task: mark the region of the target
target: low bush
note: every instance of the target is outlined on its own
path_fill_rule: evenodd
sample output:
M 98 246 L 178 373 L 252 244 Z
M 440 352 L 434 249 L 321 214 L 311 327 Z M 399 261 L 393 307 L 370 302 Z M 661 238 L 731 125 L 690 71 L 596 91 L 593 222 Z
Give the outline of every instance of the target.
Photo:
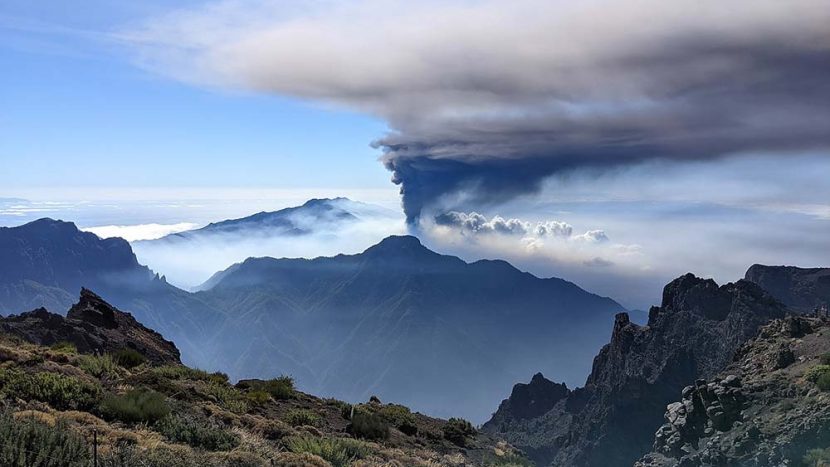
M 222 428 L 215 426 L 206 420 L 191 420 L 178 416 L 167 416 L 154 425 L 155 430 L 174 442 L 187 444 L 195 448 L 213 451 L 228 451 L 239 445 L 240 441 L 238 436 Z
M 450 418 L 442 429 L 444 438 L 457 445 L 462 447 L 466 445 L 468 437 L 475 436 L 477 432 L 476 430 L 469 421 L 459 418 Z
M 228 383 L 228 376 L 220 372 L 210 373 L 203 370 L 190 368 L 183 365 L 165 365 L 152 368 L 151 373 L 170 379 L 181 379 L 197 381 L 224 383 Z
M 348 429 L 350 433 L 357 437 L 372 440 L 388 439 L 389 435 L 389 425 L 383 417 L 365 409 L 354 410 Z
M 805 379 L 811 382 L 816 383 L 825 375 L 830 375 L 830 365 L 819 364 L 813 367 L 808 370 L 805 374 Z
M 306 425 L 311 426 L 318 426 L 321 424 L 322 420 L 321 416 L 312 411 L 305 409 L 292 409 L 286 414 L 285 421 L 293 426 L 302 426 Z
M 76 354 L 78 353 L 76 345 L 70 342 L 64 341 L 60 341 L 50 346 L 50 349 L 57 352 L 69 354 Z
M 245 394 L 245 398 L 250 405 L 255 406 L 260 406 L 266 403 L 271 400 L 271 396 L 268 392 L 259 390 L 255 390 L 249 392 Z
M 830 463 L 830 448 L 826 448 L 824 449 L 812 449 L 808 451 L 803 458 L 802 461 L 805 466 L 812 467 L 827 465 L 827 463 Z
M 215 379 L 208 381 L 200 391 L 204 394 L 216 400 L 220 406 L 227 410 L 239 414 L 244 413 L 248 410 L 248 405 L 242 393 L 238 390 L 225 382 Z
M 101 402 L 100 411 L 104 418 L 112 420 L 119 420 L 128 423 L 136 423 L 141 422 L 150 423 L 155 422 L 165 417 L 171 412 L 163 394 L 147 389 L 134 389 L 123 395 L 109 395 Z
M 112 356 L 107 354 L 101 356 L 85 355 L 81 356 L 78 360 L 78 366 L 89 374 L 98 378 L 114 378 L 118 376 L 118 366 Z
M 411 413 L 410 409 L 402 405 L 392 404 L 388 404 L 380 408 L 377 413 L 398 429 L 405 434 L 412 436 L 416 435 L 418 430 L 415 416 Z
M 333 467 L 346 467 L 356 460 L 364 458 L 371 454 L 371 449 L 364 443 L 357 440 L 344 438 L 306 437 L 291 437 L 286 440 L 285 445 L 288 450 L 295 453 L 309 453 L 320 457 L 331 463 Z
M 535 467 L 534 463 L 528 459 L 514 453 L 506 453 L 501 455 L 491 454 L 487 456 L 486 455 L 483 463 L 485 467 Z
M 292 377 L 283 375 L 269 380 L 247 380 L 239 383 L 237 387 L 254 391 L 262 391 L 266 392 L 272 397 L 277 400 L 288 399 L 295 395 L 294 381 Z
M 74 377 L 55 373 L 42 372 L 34 373 L 27 373 L 17 369 L 0 369 L 0 392 L 10 396 L 26 400 L 32 399 L 48 403 L 53 407 L 60 410 L 75 409 L 87 409 L 93 407 L 100 397 L 100 386 Z
M 114 359 L 117 364 L 125 368 L 130 369 L 134 368 L 146 362 L 147 360 L 145 356 L 136 350 L 128 348 L 124 348 L 115 352 Z
M 85 467 L 89 465 L 89 450 L 83 439 L 72 431 L 64 422 L 59 422 L 52 426 L 43 423 L 33 418 L 20 417 L 16 420 L 8 413 L 2 413 L 0 417 L 0 465 L 12 467 L 20 466 L 57 467 Z

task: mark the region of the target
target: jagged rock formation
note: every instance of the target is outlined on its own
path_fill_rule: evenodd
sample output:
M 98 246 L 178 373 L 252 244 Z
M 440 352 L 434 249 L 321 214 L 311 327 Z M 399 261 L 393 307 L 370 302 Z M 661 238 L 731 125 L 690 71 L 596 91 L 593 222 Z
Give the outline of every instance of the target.
M 790 317 L 785 320 L 777 320 L 762 328 L 758 337 L 743 347 L 729 367 L 709 382 L 702 380 L 682 390 L 680 402 L 669 404 L 665 414 L 666 422 L 656 433 L 652 452 L 643 457 L 636 465 L 640 467 L 707 466 L 758 466 L 799 465 L 809 449 L 830 447 L 830 396 L 809 379 L 808 373 L 820 364 L 820 357 L 830 351 L 830 323 L 819 319 Z M 791 357 L 782 362 L 780 356 L 783 348 Z
M 757 284 L 786 305 L 801 313 L 812 313 L 818 308 L 825 307 L 830 308 L 830 268 L 801 268 L 789 266 L 768 266 L 756 264 L 750 267 L 746 273 L 745 279 Z
M 94 353 L 115 352 L 122 349 L 132 349 L 138 351 L 154 363 L 180 363 L 180 352 L 173 343 L 164 339 L 162 335 L 142 325 L 129 314 L 118 310 L 87 289 L 82 289 L 78 303 L 72 306 L 66 317 L 51 313 L 42 308 L 26 313 L 0 318 L 0 331 L 17 336 L 29 342 L 40 345 L 50 345 L 60 342 L 68 342 L 74 344 L 80 353 Z
M 741 345 L 754 336 L 759 328 L 771 319 L 784 317 L 785 307 L 755 284 L 745 281 L 718 286 L 715 282 L 688 274 L 673 281 L 665 287 L 661 307 L 652 307 L 646 327 L 631 323 L 626 313 L 617 314 L 610 343 L 603 347 L 595 359 L 591 373 L 584 387 L 574 390 L 546 413 L 527 421 L 501 408 L 484 427 L 485 431 L 503 436 L 510 442 L 528 452 L 540 465 L 575 466 L 628 466 L 650 449 L 655 429 L 660 426 L 665 407 L 683 387 L 699 378 L 710 378 L 725 368 Z

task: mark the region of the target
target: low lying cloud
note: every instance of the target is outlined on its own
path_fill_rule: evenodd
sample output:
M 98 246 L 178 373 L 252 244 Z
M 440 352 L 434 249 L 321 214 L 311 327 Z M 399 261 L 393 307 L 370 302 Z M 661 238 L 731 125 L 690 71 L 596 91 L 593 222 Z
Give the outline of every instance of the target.
M 144 240 L 152 240 L 160 238 L 170 234 L 186 231 L 196 228 L 198 225 L 194 223 L 184 222 L 173 224 L 161 224 L 155 223 L 135 225 L 111 225 L 87 227 L 81 229 L 85 231 L 91 232 L 102 238 L 120 237 L 130 242 Z
M 522 236 L 526 244 L 530 238 L 543 239 L 547 237 L 554 237 L 592 243 L 601 243 L 609 240 L 604 231 L 600 230 L 591 230 L 579 235 L 573 235 L 573 227 L 565 222 L 549 220 L 534 223 L 515 218 L 506 219 L 496 215 L 489 219 L 485 216 L 476 212 L 467 213 L 455 211 L 451 211 L 434 216 L 434 222 L 436 226 L 458 229 L 463 234 L 498 234 Z

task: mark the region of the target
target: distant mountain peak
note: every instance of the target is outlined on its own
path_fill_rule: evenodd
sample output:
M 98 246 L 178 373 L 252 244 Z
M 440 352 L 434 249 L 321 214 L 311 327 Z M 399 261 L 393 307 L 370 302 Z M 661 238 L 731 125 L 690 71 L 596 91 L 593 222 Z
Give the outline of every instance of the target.
M 354 202 L 348 198 L 344 197 L 336 197 L 334 198 L 312 198 L 305 202 L 302 206 L 305 207 L 309 207 L 319 205 L 329 205 L 335 202 Z
M 376 255 L 415 256 L 420 255 L 427 256 L 440 256 L 439 254 L 425 247 L 417 237 L 410 235 L 392 235 L 382 240 L 378 243 L 368 248 L 363 254 L 371 256 Z

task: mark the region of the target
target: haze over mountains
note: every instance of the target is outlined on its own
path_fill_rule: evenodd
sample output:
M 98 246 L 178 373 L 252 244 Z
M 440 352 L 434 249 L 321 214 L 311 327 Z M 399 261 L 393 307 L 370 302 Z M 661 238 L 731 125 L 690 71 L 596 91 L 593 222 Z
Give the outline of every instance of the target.
M 328 199 L 312 199 L 299 206 L 273 211 L 263 211 L 249 216 L 212 223 L 200 228 L 171 234 L 158 239 L 132 242 L 132 246 L 141 261 L 164 273 L 172 283 L 185 288 L 192 288 L 202 283 L 214 273 L 249 257 L 271 256 L 278 257 L 312 257 L 342 253 L 356 253 L 390 235 L 405 232 L 402 215 L 380 206 L 353 201 L 347 198 L 339 197 Z
M 608 338 L 614 314 L 623 308 L 611 299 L 596 296 L 562 279 L 540 279 L 500 261 L 480 261 L 469 264 L 457 258 L 433 253 L 411 236 L 390 237 L 359 254 L 313 259 L 249 259 L 215 276 L 203 292 L 191 293 L 180 290 L 138 263 L 127 242 L 119 239 L 103 239 L 79 230 L 71 223 L 44 219 L 20 227 L 0 229 L 3 259 L 0 308 L 5 315 L 44 306 L 56 311 L 63 310 L 82 286 L 87 286 L 179 345 L 184 361 L 210 369 L 223 369 L 233 377 L 293 374 L 302 388 L 351 400 L 362 400 L 373 394 L 434 414 L 460 415 L 482 422 L 508 388 L 525 374 L 542 370 L 573 383 L 583 378 L 596 348 Z

